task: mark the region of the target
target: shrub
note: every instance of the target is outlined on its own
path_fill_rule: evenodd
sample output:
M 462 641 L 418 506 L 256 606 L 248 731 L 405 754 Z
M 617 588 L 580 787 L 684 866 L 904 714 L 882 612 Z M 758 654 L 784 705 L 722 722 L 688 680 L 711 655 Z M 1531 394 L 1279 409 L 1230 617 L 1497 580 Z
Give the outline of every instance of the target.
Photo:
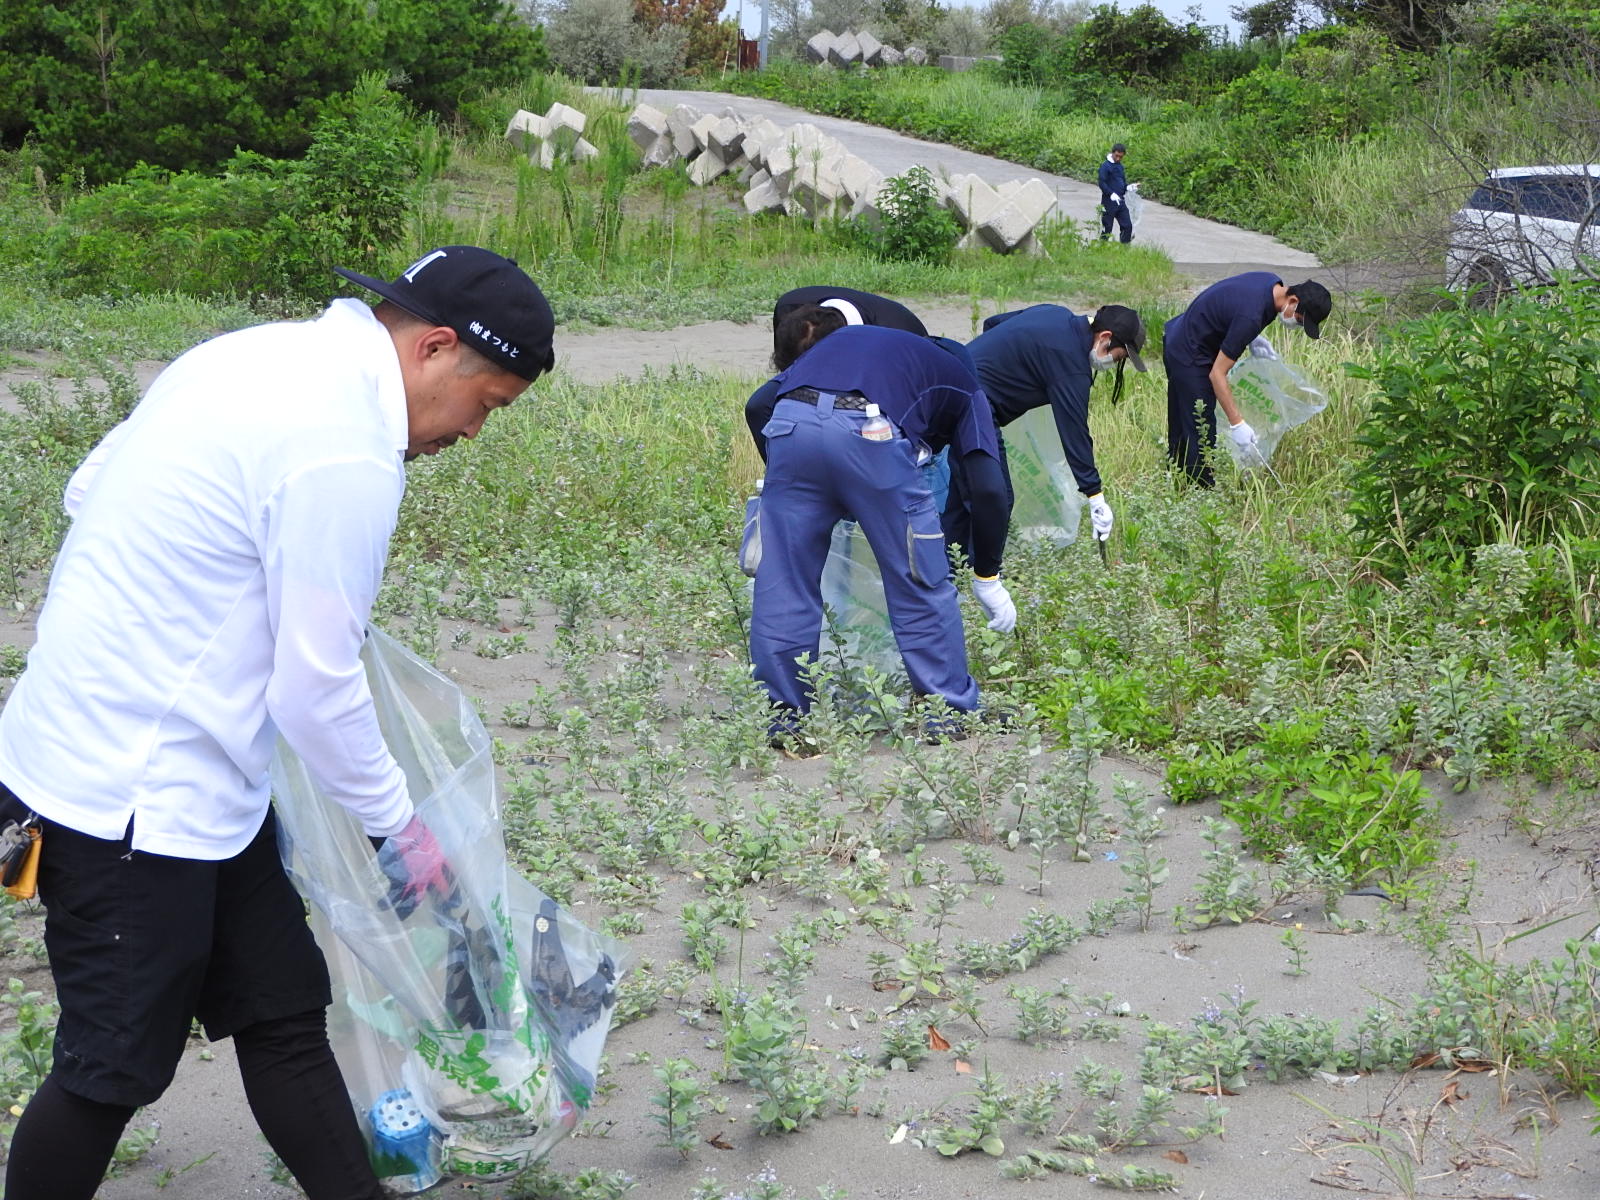
M 960 235 L 959 227 L 953 216 L 940 205 L 936 186 L 930 172 L 923 166 L 914 166 L 904 174 L 888 179 L 878 197 L 879 227 L 863 234 L 872 253 L 885 260 L 939 263 L 947 261 Z
M 569 0 L 565 7 L 549 18 L 546 35 L 549 57 L 555 69 L 589 84 L 615 83 L 631 72 L 633 82 L 641 86 L 659 86 L 672 80 L 684 67 L 687 34 L 683 25 L 665 24 L 652 32 L 635 22 L 632 0 Z
M 1378 393 L 1356 439 L 1369 455 L 1353 470 L 1351 510 L 1360 537 L 1394 568 L 1414 553 L 1431 558 L 1494 541 L 1514 531 L 1523 543 L 1591 525 L 1600 496 L 1600 443 L 1594 435 L 1594 413 L 1600 410 L 1600 378 L 1593 369 L 1591 332 L 1600 322 L 1600 288 L 1572 285 L 1543 298 L 1521 297 L 1485 313 L 1463 304 L 1403 326 L 1379 349 L 1375 366 L 1349 369 L 1353 377 L 1372 380 Z
M 306 158 L 294 163 L 240 151 L 219 176 L 139 165 L 123 181 L 74 198 L 44 241 L 44 254 L 63 291 L 114 295 L 169 291 L 198 296 L 266 296 L 322 300 L 328 295 L 332 266 L 366 261 L 401 236 L 418 167 L 416 139 L 403 101 L 385 88 L 379 76 L 371 76 L 317 124 Z

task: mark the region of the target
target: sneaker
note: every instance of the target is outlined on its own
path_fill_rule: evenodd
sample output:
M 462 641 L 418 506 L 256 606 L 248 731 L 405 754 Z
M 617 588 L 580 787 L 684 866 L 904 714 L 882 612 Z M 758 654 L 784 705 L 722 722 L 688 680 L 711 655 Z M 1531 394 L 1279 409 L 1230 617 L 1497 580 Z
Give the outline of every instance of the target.
M 821 755 L 822 751 L 815 741 L 796 732 L 783 732 L 772 735 L 769 740 L 770 747 L 782 753 L 788 758 L 795 760 L 809 759 Z
M 972 714 L 949 712 L 942 715 L 929 717 L 925 720 L 922 733 L 924 743 L 928 745 L 938 745 L 945 742 L 964 742 L 969 736 L 967 721 Z

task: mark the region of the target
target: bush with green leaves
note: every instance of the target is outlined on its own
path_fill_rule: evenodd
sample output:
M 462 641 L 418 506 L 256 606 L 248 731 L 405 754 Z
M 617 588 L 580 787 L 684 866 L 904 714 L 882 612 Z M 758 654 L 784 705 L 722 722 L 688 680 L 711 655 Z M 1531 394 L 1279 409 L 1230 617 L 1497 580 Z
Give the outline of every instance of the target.
M 140 162 L 169 170 L 214 170 L 241 149 L 273 157 L 294 157 L 304 152 L 330 100 L 351 89 L 365 71 L 386 75 L 419 108 L 451 115 L 463 99 L 486 87 L 508 84 L 542 64 L 540 37 L 502 0 L 474 0 L 447 6 L 424 0 L 391 0 L 375 6 L 356 0 L 258 0 L 250 5 L 186 4 L 131 0 L 112 6 L 92 0 L 6 0 L 0 20 L 0 141 L 11 146 L 31 135 L 39 146 L 52 176 L 67 174 L 98 182 L 115 179 Z
M 547 20 L 546 37 L 550 63 L 563 73 L 588 84 L 616 84 L 626 79 L 639 86 L 664 86 L 684 69 L 688 35 L 682 26 L 669 23 L 650 31 L 636 21 L 631 0 L 568 0 Z
M 1385 566 L 1397 570 L 1419 558 L 1439 559 L 1499 539 L 1533 544 L 1560 535 L 1592 534 L 1600 523 L 1600 442 L 1595 433 L 1595 414 L 1600 411 L 1600 375 L 1595 372 L 1592 333 L 1600 321 L 1600 288 L 1572 284 L 1543 296 L 1518 298 L 1487 312 L 1464 304 L 1404 325 L 1379 346 L 1375 365 L 1350 369 L 1355 377 L 1372 381 L 1377 394 L 1356 440 L 1366 452 L 1351 474 L 1351 509 L 1359 536 Z
M 886 261 L 941 263 L 948 260 L 960 235 L 960 228 L 953 216 L 940 204 L 937 186 L 928 168 L 919 165 L 887 180 L 877 198 L 879 221 L 876 228 L 864 222 L 862 236 L 873 253 Z
M 323 114 L 304 159 L 288 162 L 240 150 L 221 175 L 136 166 L 124 181 L 73 197 L 44 237 L 42 252 L 48 269 L 65 292 L 116 295 L 175 291 L 191 295 L 326 298 L 334 265 L 363 266 L 402 236 L 420 166 L 419 131 L 402 99 L 386 87 L 382 76 L 369 75 Z

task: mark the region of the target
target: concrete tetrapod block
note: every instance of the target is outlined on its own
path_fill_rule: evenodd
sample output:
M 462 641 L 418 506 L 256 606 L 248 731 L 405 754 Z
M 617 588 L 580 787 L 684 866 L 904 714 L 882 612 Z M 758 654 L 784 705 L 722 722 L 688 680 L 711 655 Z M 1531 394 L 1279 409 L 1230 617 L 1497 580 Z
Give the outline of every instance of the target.
M 744 152 L 755 162 L 764 163 L 767 154 L 784 140 L 784 130 L 769 119 L 763 118 L 752 126 L 746 129 L 743 145 Z
M 855 34 L 860 54 L 860 61 L 864 66 L 873 67 L 880 65 L 882 53 L 885 47 L 876 37 L 869 32 L 862 31 Z
M 746 210 L 753 215 L 758 213 L 779 210 L 785 207 L 784 200 L 770 180 L 757 184 L 753 184 L 743 199 Z
M 545 115 L 553 130 L 563 128 L 571 130 L 574 136 L 580 135 L 585 131 L 587 120 L 586 114 L 562 103 L 555 101 Z
M 660 137 L 668 133 L 668 123 L 666 115 L 648 104 L 639 103 L 628 118 L 628 134 L 641 151 L 647 153 Z
M 597 157 L 599 153 L 598 148 L 583 137 L 579 137 L 572 148 L 572 159 L 577 162 L 585 162 Z
M 974 56 L 940 55 L 936 63 L 941 69 L 952 72 L 964 72 L 970 70 L 977 60 Z
M 829 62 L 838 67 L 847 67 L 853 65 L 860 60 L 861 54 L 860 46 L 856 34 L 847 31 L 843 34 L 836 36 L 828 54 Z
M 691 106 L 678 104 L 668 118 L 668 127 L 677 153 L 680 157 L 689 158 L 698 152 L 699 148 L 692 131 L 694 124 L 702 118 L 700 112 Z
M 664 133 L 644 152 L 643 165 L 649 167 L 668 166 L 680 157 L 670 133 Z
M 842 204 L 847 203 L 845 188 L 838 171 L 838 159 L 830 159 L 802 165 L 795 173 L 790 183 L 788 198 L 795 203 L 806 216 L 813 219 L 825 215 L 834 215 Z
M 822 30 L 809 39 L 803 50 L 804 57 L 814 63 L 828 63 L 836 36 L 827 30 Z
M 1002 202 L 997 192 L 978 176 L 971 174 L 953 177 L 950 181 L 950 193 L 947 204 L 960 220 L 969 230 L 981 225 Z
M 904 59 L 912 65 L 920 66 L 928 64 L 928 52 L 922 48 L 915 46 L 908 46 L 904 51 Z
M 689 164 L 688 173 L 691 182 L 703 186 L 712 182 L 726 171 L 726 162 L 713 151 L 707 150 L 700 154 Z
M 543 117 L 528 111 L 519 109 L 509 121 L 505 134 L 506 139 L 530 155 L 537 152 L 537 148 L 548 138 L 550 130 L 548 121 Z
M 738 120 L 725 116 L 717 121 L 708 132 L 708 147 L 726 161 L 730 163 L 740 155 L 745 135 L 743 127 Z
M 898 49 L 888 45 L 883 45 L 875 65 L 883 67 L 892 67 L 901 65 L 906 59 L 906 55 Z
M 718 125 L 719 118 L 707 114 L 692 124 L 691 130 L 697 149 L 703 151 L 710 147 L 711 131 Z
M 1012 195 L 990 213 L 977 227 L 977 232 L 990 247 L 1001 253 L 1011 253 L 1031 237 L 1035 229 L 1056 206 L 1055 195 L 1040 180 L 1033 179 L 1015 189 Z
M 837 165 L 836 170 L 847 196 L 854 205 L 860 205 L 862 201 L 873 199 L 882 185 L 884 178 L 881 172 L 861 158 L 847 154 Z
M 738 182 L 747 185 L 751 179 L 759 170 L 746 155 L 741 154 L 727 163 L 727 171 L 735 176 Z

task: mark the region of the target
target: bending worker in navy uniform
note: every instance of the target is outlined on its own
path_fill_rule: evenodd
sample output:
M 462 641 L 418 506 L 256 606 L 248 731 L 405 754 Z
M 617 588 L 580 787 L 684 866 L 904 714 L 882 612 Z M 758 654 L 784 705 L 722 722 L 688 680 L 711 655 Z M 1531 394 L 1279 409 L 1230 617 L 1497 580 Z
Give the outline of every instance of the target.
M 65 499 L 73 524 L 57 557 L 27 668 L 0 715 L 0 801 L 43 819 L 38 886 L 46 911 L 45 940 L 61 1009 L 52 1069 L 19 1118 L 6 1169 L 7 1200 L 91 1200 L 134 1109 L 157 1100 L 171 1082 L 196 1017 L 212 1038 L 233 1037 L 246 1095 L 261 1131 L 312 1200 L 378 1200 L 384 1196 L 325 1030 L 330 975 L 279 856 L 267 767 L 280 733 L 322 786 L 376 840 L 398 898 L 450 886 L 440 845 L 416 816 L 405 778 L 382 738 L 359 654 L 405 487 L 403 461 L 477 435 L 491 411 L 510 403 L 553 363 L 551 310 L 537 287 L 512 261 L 473 246 L 447 246 L 421 258 L 392 283 L 344 273 L 384 299 L 376 306 L 340 298 L 315 320 L 269 324 L 217 337 L 179 357 L 73 475 Z
M 1097 177 L 1101 194 L 1102 222 L 1101 240 L 1109 239 L 1114 220 L 1119 227 L 1121 243 L 1126 244 L 1133 240 L 1131 215 L 1126 201 L 1128 185 L 1122 161 L 1126 152 L 1126 146 L 1117 142 L 1099 167 Z
M 987 318 L 983 333 L 967 346 L 985 394 L 992 405 L 994 424 L 1000 429 L 1028 411 L 1047 404 L 1051 407 L 1066 459 L 1080 491 L 1087 497 L 1094 536 L 1103 541 L 1110 537 L 1114 517 L 1096 468 L 1088 418 L 1090 392 L 1095 373 L 1116 368 L 1112 404 L 1121 400 L 1125 362 L 1142 372 L 1146 369 L 1140 354 L 1145 341 L 1145 328 L 1136 310 L 1118 305 L 1101 306 L 1091 320 L 1059 305 L 1044 304 Z M 952 459 L 950 495 L 942 516 L 947 539 L 967 554 L 972 543 L 974 510 L 962 463 Z M 1007 513 L 1013 500 L 1008 470 L 1005 477 Z M 1005 452 L 1002 438 L 999 458 L 1005 470 Z
M 1319 338 L 1321 323 L 1331 314 L 1331 296 L 1325 287 L 1313 280 L 1287 287 L 1276 274 L 1257 270 L 1226 278 L 1204 289 L 1181 315 L 1166 322 L 1163 355 L 1168 390 L 1169 458 L 1199 484 L 1210 487 L 1214 477 L 1206 457 L 1217 441 L 1216 408 L 1220 404 L 1229 423 L 1229 438 L 1246 453 L 1256 446 L 1256 435 L 1235 402 L 1227 372 L 1250 345 L 1276 319 L 1292 327 L 1303 328 L 1309 338 Z
M 957 358 L 974 375 L 976 370 L 965 346 L 952 339 L 929 334 L 922 320 L 903 304 L 881 296 L 853 289 L 818 285 L 797 288 L 783 294 L 775 303 L 773 317 L 774 347 L 772 365 L 780 372 L 793 363 L 816 332 L 804 314 L 816 306 L 837 311 L 844 325 L 860 325 L 896 329 L 926 338 Z M 764 443 L 760 432 L 770 418 L 780 390 L 775 379 L 753 393 L 746 406 L 746 422 L 759 448 Z M 939 477 L 947 479 L 947 469 Z
M 844 518 L 855 518 L 871 546 L 883 579 L 891 625 L 912 686 L 919 694 L 940 696 L 955 710 L 973 713 L 979 706 L 978 686 L 968 671 L 961 615 L 933 500 L 919 469 L 919 459 L 947 445 L 964 464 L 974 487 L 974 592 L 996 630 L 1009 631 L 1015 625 L 1016 610 L 998 577 L 1006 533 L 997 441 L 987 403 L 976 380 L 955 357 L 906 331 L 846 325 L 836 309 L 802 310 L 807 328 L 799 358 L 777 378 L 780 397 L 756 441 L 768 463 L 761 512 L 762 555 L 755 583 L 750 645 L 755 672 L 779 711 L 772 726 L 775 737 L 793 732 L 794 718 L 809 709 L 812 698 L 800 677 L 802 657 L 817 658 L 823 614 L 820 582 L 834 526 Z M 862 436 L 868 402 L 876 404 L 893 427 L 892 438 L 878 442 Z

